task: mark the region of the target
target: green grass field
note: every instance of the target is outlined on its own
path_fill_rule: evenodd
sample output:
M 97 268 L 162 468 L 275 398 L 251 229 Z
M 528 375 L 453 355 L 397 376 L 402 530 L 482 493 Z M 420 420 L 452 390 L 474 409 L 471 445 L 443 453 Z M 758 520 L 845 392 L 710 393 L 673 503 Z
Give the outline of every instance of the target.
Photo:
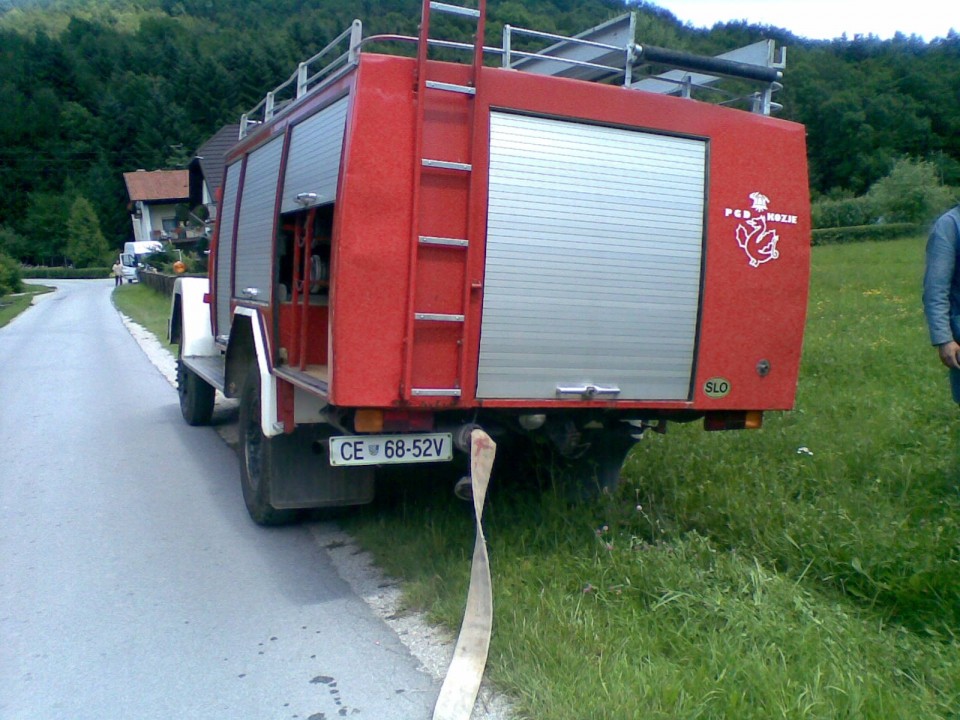
M 167 327 L 170 311 L 170 300 L 145 285 L 140 283 L 132 284 L 125 283 L 114 290 L 113 295 L 113 300 L 116 307 L 127 316 L 133 319 L 154 334 L 162 345 L 175 354 L 177 348 L 167 343 Z
M 53 291 L 54 288 L 46 286 L 30 284 L 24 284 L 23 288 L 24 292 L 10 295 L 0 296 L 0 328 L 6 325 L 10 322 L 18 315 L 30 306 L 35 296 Z
M 493 572 L 495 621 L 488 676 L 516 698 L 522 716 L 539 719 L 712 718 L 960 718 L 960 413 L 950 400 L 945 374 L 927 340 L 919 297 L 923 262 L 923 239 L 815 248 L 808 322 L 797 408 L 787 414 L 768 414 L 763 430 L 705 434 L 699 426 L 673 426 L 665 436 L 651 434 L 631 452 L 617 497 L 571 509 L 554 494 L 492 489 L 485 522 Z M 365 510 L 347 525 L 387 571 L 405 579 L 409 603 L 456 629 L 463 611 L 472 545 L 471 517 L 449 492 L 421 483 Z
M 767 415 L 763 430 L 708 434 L 696 425 L 672 427 L 665 436 L 651 434 L 631 452 L 617 496 L 572 508 L 552 489 L 540 492 L 510 477 L 491 489 L 485 520 L 493 573 L 495 624 L 487 676 L 516 699 L 519 716 L 539 720 L 567 719 L 780 718 L 960 718 L 960 414 L 950 399 L 946 376 L 926 338 L 919 297 L 923 260 L 923 238 L 899 241 L 815 248 L 807 331 L 797 406 L 791 413 Z M 463 613 L 473 541 L 472 515 L 430 472 L 390 476 L 386 497 L 344 520 L 346 526 L 388 572 L 404 580 L 407 602 L 456 631 Z M 150 290 L 126 285 L 116 295 L 118 305 L 135 318 L 145 310 L 125 305 L 127 296 L 151 306 Z M 153 296 L 153 319 L 140 320 L 163 338 L 167 301 Z

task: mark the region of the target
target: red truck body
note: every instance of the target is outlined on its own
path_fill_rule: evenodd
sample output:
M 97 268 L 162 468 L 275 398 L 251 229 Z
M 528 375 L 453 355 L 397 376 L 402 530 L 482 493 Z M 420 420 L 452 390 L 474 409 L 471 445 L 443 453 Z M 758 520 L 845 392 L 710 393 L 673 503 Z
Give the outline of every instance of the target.
M 626 91 L 619 87 L 485 68 L 476 99 L 442 97 L 425 112 L 431 140 L 423 154 L 468 161 L 472 114 L 465 104 L 474 103 L 479 154 L 488 155 L 490 110 L 499 107 L 526 114 L 706 139 L 708 151 L 703 275 L 695 369 L 690 396 L 682 400 L 580 400 L 476 397 L 484 276 L 484 233 L 476 233 L 468 250 L 418 249 L 409 239 L 413 197 L 414 127 L 412 112 L 415 62 L 408 58 L 362 54 L 357 70 L 311 101 L 238 144 L 229 157 L 234 163 L 345 92 L 350 97 L 340 184 L 335 213 L 329 308 L 311 314 L 306 364 L 327 367 L 330 402 L 338 406 L 451 408 L 584 406 L 707 410 L 728 409 L 783 410 L 793 407 L 804 327 L 809 267 L 809 206 L 804 127 L 782 120 L 673 97 Z M 485 228 L 487 212 L 485 193 L 489 166 L 478 165 L 469 178 L 443 171 L 420 192 L 423 235 L 464 238 L 468 227 Z M 762 216 L 779 237 L 776 258 L 758 265 L 738 241 L 748 218 Z M 265 312 L 265 327 L 274 349 L 293 345 L 293 306 L 246 303 Z M 465 332 L 457 325 L 417 326 L 412 334 L 412 359 L 406 361 L 411 306 L 425 312 L 465 314 Z M 409 397 L 408 387 L 457 387 L 464 391 L 460 397 Z M 451 82 L 465 82 L 466 67 L 437 64 L 436 74 Z M 704 385 L 713 377 L 729 382 L 729 393 L 719 398 L 708 396 Z M 753 211 L 750 196 L 757 191 L 772 199 L 766 212 Z M 468 183 L 473 183 L 478 201 L 468 208 Z M 269 320 L 274 308 L 280 313 L 277 334 Z M 416 288 L 411 288 L 411 264 L 418 264 Z M 756 372 L 762 359 L 771 365 L 767 375 Z
M 441 431 L 476 422 L 518 429 L 537 431 L 554 421 L 607 431 L 631 421 L 635 440 L 644 425 L 705 417 L 711 430 L 755 426 L 762 411 L 791 409 L 797 385 L 807 300 L 810 222 L 804 127 L 769 115 L 615 85 L 506 69 L 358 51 L 348 66 L 244 136 L 228 154 L 225 189 L 210 256 L 208 350 L 184 353 L 186 367 L 229 395 L 241 395 L 244 370 L 253 360 L 259 365 L 264 438 L 322 421 L 345 433 Z M 222 372 L 203 375 L 201 357 L 221 356 Z M 171 336 L 186 306 L 175 301 Z M 236 332 L 240 317 L 251 337 Z

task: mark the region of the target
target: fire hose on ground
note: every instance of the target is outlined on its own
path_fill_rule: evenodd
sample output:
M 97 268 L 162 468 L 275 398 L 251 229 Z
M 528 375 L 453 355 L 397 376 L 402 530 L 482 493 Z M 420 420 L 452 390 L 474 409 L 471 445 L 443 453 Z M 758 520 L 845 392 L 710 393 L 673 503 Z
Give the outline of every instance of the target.
M 475 704 L 487 659 L 491 635 L 493 614 L 491 581 L 488 554 L 482 526 L 482 517 L 485 499 L 496 451 L 496 445 L 483 429 L 475 428 L 470 432 L 470 486 L 474 508 L 476 526 L 475 543 L 465 612 L 454 653 L 434 709 L 433 720 L 468 720 Z

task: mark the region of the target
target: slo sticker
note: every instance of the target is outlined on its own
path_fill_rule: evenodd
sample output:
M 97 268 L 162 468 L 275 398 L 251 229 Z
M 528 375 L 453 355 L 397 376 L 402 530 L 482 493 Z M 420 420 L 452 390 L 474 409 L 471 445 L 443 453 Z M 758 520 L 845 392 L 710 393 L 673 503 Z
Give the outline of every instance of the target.
M 704 394 L 711 398 L 717 399 L 722 398 L 729 394 L 730 390 L 730 382 L 724 378 L 717 377 L 706 380 L 703 387 Z

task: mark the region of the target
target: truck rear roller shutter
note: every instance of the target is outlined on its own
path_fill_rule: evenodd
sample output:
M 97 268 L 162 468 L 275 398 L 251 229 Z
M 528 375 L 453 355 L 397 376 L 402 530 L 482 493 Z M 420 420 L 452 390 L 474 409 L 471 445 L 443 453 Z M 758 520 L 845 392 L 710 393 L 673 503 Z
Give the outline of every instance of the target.
M 608 389 L 612 400 L 683 400 L 689 396 L 700 296 L 704 217 L 706 144 L 704 140 L 496 112 L 491 113 L 489 194 L 483 312 L 477 394 L 481 398 L 553 399 L 561 388 L 593 387 Z

